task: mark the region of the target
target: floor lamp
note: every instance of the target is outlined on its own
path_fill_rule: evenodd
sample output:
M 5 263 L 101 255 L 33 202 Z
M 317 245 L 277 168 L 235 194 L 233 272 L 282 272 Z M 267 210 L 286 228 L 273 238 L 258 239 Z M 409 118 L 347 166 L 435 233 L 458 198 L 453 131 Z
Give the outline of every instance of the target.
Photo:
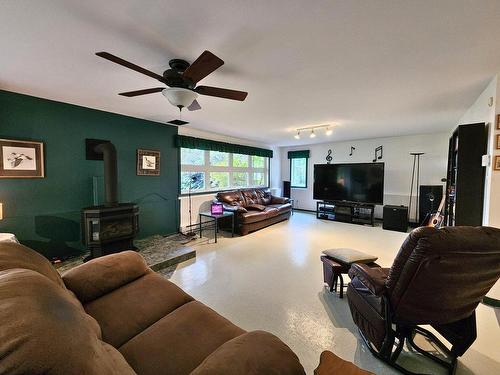
M 193 184 L 198 182 L 198 177 L 194 174 L 190 176 L 188 195 L 188 201 L 189 221 L 189 230 L 185 233 L 183 234 L 187 237 L 191 237 L 192 240 L 196 234 L 192 229 L 193 225 L 192 224 L 192 194 L 191 196 L 192 188 Z
M 423 152 L 410 152 L 410 154 L 413 158 L 413 164 L 411 181 L 409 201 L 408 212 L 408 220 L 410 223 L 412 206 L 412 201 L 414 182 L 416 182 L 416 193 L 415 216 L 415 220 L 418 224 L 419 197 L 419 186 L 420 164 L 420 156 L 424 154 Z

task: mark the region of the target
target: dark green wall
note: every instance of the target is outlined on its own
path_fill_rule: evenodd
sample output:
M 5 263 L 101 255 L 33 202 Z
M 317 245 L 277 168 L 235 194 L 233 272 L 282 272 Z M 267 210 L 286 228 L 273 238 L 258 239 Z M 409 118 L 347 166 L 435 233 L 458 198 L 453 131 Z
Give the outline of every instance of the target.
M 173 233 L 177 230 L 179 213 L 178 202 L 178 150 L 174 146 L 174 137 L 178 128 L 163 124 L 0 90 L 0 138 L 43 141 L 45 148 L 45 179 L 0 179 L 0 200 L 4 205 L 4 220 L 0 221 L 0 232 L 14 232 L 21 242 L 37 250 L 48 257 L 63 256 L 83 249 L 80 238 L 80 209 L 93 204 L 93 177 L 98 176 L 98 195 L 103 196 L 103 161 L 85 161 L 85 138 L 109 139 L 116 147 L 118 156 L 119 198 L 121 202 L 136 202 L 139 206 L 140 238 L 151 235 Z M 137 148 L 161 150 L 161 176 L 136 176 L 136 152 Z

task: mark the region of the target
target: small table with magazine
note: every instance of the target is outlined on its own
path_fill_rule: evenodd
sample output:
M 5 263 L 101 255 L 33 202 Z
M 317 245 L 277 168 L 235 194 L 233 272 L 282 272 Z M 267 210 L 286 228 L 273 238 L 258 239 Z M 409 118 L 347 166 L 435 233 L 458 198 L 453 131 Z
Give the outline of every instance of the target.
M 203 224 L 208 223 L 213 223 L 214 235 L 215 239 L 215 243 L 217 243 L 218 225 L 218 220 L 222 218 L 231 217 L 231 236 L 234 237 L 234 212 L 225 211 L 220 214 L 213 214 L 209 212 L 199 212 L 199 224 L 200 238 L 202 237 L 203 229 Z M 202 221 L 203 216 L 209 220 Z M 204 229 L 212 229 L 211 225 Z

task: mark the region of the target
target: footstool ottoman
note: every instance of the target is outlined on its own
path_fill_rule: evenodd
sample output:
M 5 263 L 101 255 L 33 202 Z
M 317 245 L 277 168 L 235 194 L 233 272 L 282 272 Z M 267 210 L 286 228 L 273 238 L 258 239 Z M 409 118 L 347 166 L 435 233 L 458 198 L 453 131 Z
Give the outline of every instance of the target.
M 342 274 L 347 274 L 352 264 L 357 263 L 366 264 L 371 267 L 380 267 L 375 261 L 379 258 L 354 249 L 346 248 L 338 248 L 333 249 L 323 250 L 320 259 L 323 264 L 323 271 L 324 281 L 329 287 L 330 292 L 337 291 L 337 286 L 339 286 L 339 297 L 343 299 L 344 282 Z
M 314 375 L 375 375 L 374 373 L 361 369 L 355 365 L 351 362 L 342 359 L 329 351 L 323 351 L 320 356 L 320 362 L 318 366 L 314 371 Z

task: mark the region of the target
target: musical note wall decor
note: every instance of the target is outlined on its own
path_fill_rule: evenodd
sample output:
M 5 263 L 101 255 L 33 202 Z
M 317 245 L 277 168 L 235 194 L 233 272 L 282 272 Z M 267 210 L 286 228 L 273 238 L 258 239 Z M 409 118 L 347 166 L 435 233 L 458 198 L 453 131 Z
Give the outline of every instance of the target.
M 326 157 L 327 164 L 330 164 L 333 158 L 332 159 L 331 153 L 332 155 L 332 151 L 333 150 L 329 149 Z
M 378 146 L 375 150 L 375 159 L 374 157 L 373 162 L 377 162 L 375 161 L 382 159 L 383 155 L 383 146 Z
M 357 149 L 353 146 L 350 147 L 350 152 L 349 156 L 352 156 L 353 155 L 353 151 Z

